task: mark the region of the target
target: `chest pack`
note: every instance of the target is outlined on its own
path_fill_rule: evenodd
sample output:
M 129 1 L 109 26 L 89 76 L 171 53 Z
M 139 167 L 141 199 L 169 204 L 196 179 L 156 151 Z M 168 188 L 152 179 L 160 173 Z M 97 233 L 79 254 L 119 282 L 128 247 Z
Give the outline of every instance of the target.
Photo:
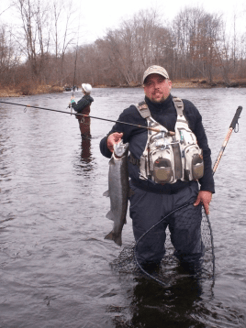
M 143 153 L 140 159 L 140 179 L 147 180 L 151 179 L 154 182 L 162 184 L 169 183 L 173 184 L 178 180 L 186 181 L 197 180 L 203 176 L 204 172 L 204 166 L 202 154 L 202 150 L 198 146 L 196 137 L 189 127 L 186 119 L 184 115 L 184 105 L 182 100 L 178 98 L 172 98 L 177 112 L 177 118 L 175 126 L 175 132 L 169 131 L 163 126 L 154 120 L 146 103 L 144 102 L 138 104 L 137 108 L 141 116 L 146 119 L 148 127 L 154 130 L 149 129 L 147 142 Z

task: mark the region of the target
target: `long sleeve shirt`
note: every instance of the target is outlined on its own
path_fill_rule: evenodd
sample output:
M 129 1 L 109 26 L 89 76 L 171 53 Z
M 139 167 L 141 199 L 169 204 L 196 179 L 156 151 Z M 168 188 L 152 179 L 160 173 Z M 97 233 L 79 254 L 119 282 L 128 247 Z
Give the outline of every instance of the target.
M 95 100 L 89 95 L 86 95 L 84 96 L 79 100 L 77 104 L 74 101 L 72 104 L 73 109 L 77 112 L 79 113 L 83 113 L 83 110 Z M 85 114 L 87 114 L 86 112 Z
M 211 160 L 211 153 L 204 128 L 202 122 L 202 118 L 196 107 L 189 101 L 183 99 L 184 107 L 184 113 L 189 125 L 189 127 L 195 135 L 199 146 L 203 150 L 204 170 L 204 176 L 199 180 L 200 186 L 200 190 L 215 192 L 214 187 L 214 183 Z M 143 129 L 138 127 L 117 123 L 116 123 L 106 137 L 103 138 L 100 143 L 100 149 L 102 154 L 106 157 L 110 158 L 112 154 L 107 147 L 107 136 L 115 132 L 123 133 L 123 143 L 129 143 L 129 150 L 136 159 L 140 159 L 141 156 L 145 148 L 147 140 L 147 129 Z M 177 112 L 172 99 L 172 95 L 170 95 L 163 103 L 153 103 L 145 96 L 145 100 L 150 110 L 152 117 L 159 123 L 165 127 L 170 131 L 174 131 L 177 117 Z M 147 122 L 139 113 L 137 109 L 134 105 L 132 105 L 123 111 L 119 117 L 118 121 L 135 124 L 138 125 L 147 126 Z M 130 160 L 128 164 L 129 172 L 129 177 L 134 181 L 138 182 L 139 185 L 146 186 L 146 182 L 141 180 L 139 177 L 139 166 L 131 164 Z M 148 185 L 157 190 L 173 190 L 182 186 L 185 182 L 179 180 L 171 186 L 168 183 L 163 186 L 150 180 Z

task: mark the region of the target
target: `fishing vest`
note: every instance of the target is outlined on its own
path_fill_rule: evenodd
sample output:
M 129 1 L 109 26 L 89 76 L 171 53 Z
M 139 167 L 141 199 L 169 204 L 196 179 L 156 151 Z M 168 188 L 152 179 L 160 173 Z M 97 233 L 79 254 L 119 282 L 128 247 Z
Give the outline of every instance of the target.
M 140 158 L 139 164 L 140 172 L 140 179 L 147 180 L 151 179 L 154 182 L 162 184 L 168 183 L 172 184 L 179 180 L 185 181 L 198 180 L 203 176 L 204 170 L 204 166 L 202 154 L 202 150 L 198 146 L 196 137 L 189 127 L 186 119 L 184 115 L 184 105 L 182 100 L 178 98 L 173 98 L 173 102 L 177 112 L 177 118 L 175 126 L 175 132 L 169 131 L 163 126 L 154 120 L 146 103 L 142 102 L 136 106 L 141 116 L 146 119 L 149 128 L 147 142 L 143 153 Z

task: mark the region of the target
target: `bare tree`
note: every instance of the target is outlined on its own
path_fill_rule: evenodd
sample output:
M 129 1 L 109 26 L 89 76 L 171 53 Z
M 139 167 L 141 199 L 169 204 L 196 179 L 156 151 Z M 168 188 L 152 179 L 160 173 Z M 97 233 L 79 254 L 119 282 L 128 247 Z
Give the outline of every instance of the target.
M 223 33 L 221 16 L 208 14 L 203 10 L 198 8 L 187 8 L 178 14 L 174 21 L 174 34 L 176 38 L 177 50 L 181 66 L 181 76 L 190 78 L 201 75 L 208 78 L 211 83 L 213 79 L 214 68 L 222 63 L 218 63 L 218 55 L 220 52 L 221 44 Z
M 131 85 L 138 85 L 141 81 L 142 71 L 151 64 L 160 64 L 164 62 L 169 63 L 171 62 L 171 57 L 167 59 L 167 54 L 171 55 L 172 51 L 171 49 L 172 45 L 170 31 L 166 28 L 160 26 L 160 18 L 156 11 L 152 10 L 150 11 L 141 11 L 132 17 L 134 18 L 122 22 L 118 29 L 108 31 L 106 37 L 100 41 L 100 46 L 105 58 L 104 62 L 108 61 L 106 67 L 110 67 L 111 77 L 114 74 L 115 83 Z
M 133 86 L 141 84 L 142 73 L 149 65 L 158 64 L 167 68 L 172 79 L 206 78 L 211 84 L 220 75 L 228 86 L 232 76 L 245 77 L 246 55 L 246 32 L 239 34 L 237 28 L 237 16 L 234 14 L 234 21 L 233 36 L 228 36 L 225 25 L 220 15 L 210 14 L 198 7 L 194 8 L 186 8 L 180 12 L 169 26 L 164 25 L 160 13 L 155 10 L 142 10 L 135 14 L 131 19 L 123 20 L 117 29 L 110 29 L 103 38 L 96 40 L 93 44 L 79 45 L 80 13 L 74 6 L 71 0 L 52 0 L 52 2 L 36 0 L 14 0 L 16 9 L 19 15 L 21 23 L 21 28 L 16 28 L 15 33 L 11 33 L 11 29 L 0 26 L 0 73 L 1 81 L 19 81 L 29 79 L 34 82 L 52 84 L 78 83 L 85 81 L 95 85 L 128 85 Z
M 45 33 L 44 30 L 48 24 L 44 24 L 45 21 L 47 21 L 47 12 L 48 14 L 47 4 L 42 3 L 38 0 L 33 1 L 27 0 L 17 0 L 16 6 L 21 18 L 23 31 L 24 31 L 24 39 L 27 45 L 22 49 L 26 52 L 27 59 L 30 64 L 32 77 L 33 80 L 37 80 L 40 79 L 40 71 L 43 64 L 44 52 L 44 37 Z
M 13 32 L 8 26 L 2 25 L 0 27 L 0 85 L 5 86 L 15 85 L 16 83 L 16 70 L 17 68 L 20 64 L 20 54 L 17 47 L 15 45 L 15 41 L 13 37 Z

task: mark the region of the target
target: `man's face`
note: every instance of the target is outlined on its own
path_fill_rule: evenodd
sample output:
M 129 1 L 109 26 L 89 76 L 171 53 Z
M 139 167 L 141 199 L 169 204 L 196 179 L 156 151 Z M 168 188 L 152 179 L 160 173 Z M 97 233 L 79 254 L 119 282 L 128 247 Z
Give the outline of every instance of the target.
M 144 85 L 144 91 L 147 98 L 156 103 L 160 103 L 164 101 L 169 96 L 171 89 L 172 85 L 171 81 L 158 74 L 150 74 L 146 79 Z

